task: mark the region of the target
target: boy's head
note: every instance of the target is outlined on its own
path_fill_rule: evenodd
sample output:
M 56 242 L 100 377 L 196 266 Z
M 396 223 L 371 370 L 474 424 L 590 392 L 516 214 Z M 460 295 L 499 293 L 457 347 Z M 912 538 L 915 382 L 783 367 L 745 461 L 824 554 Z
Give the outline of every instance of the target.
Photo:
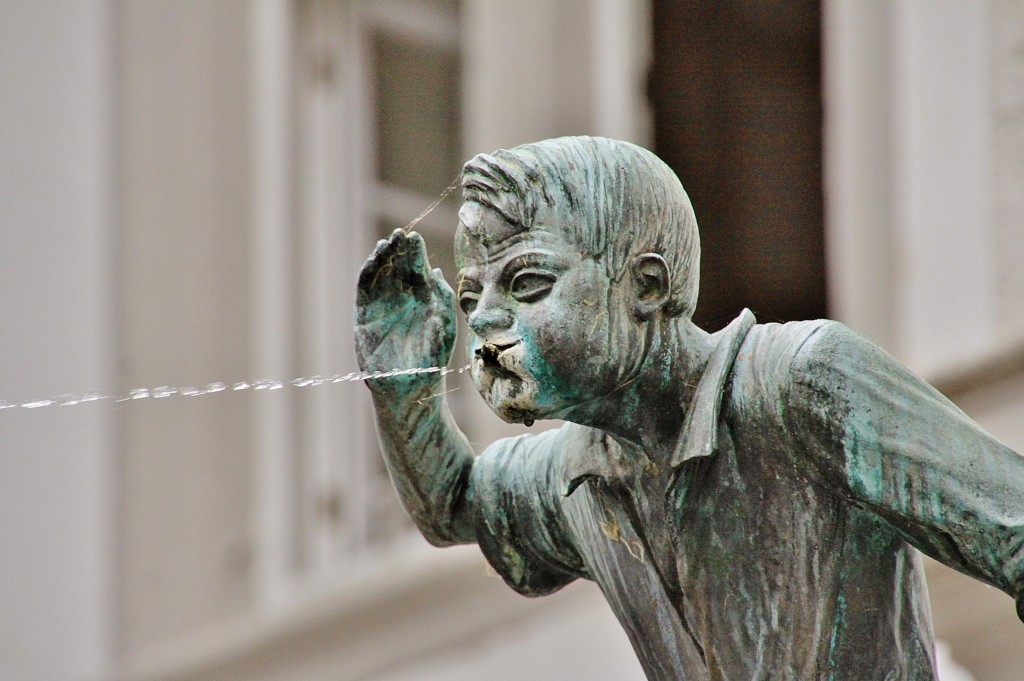
M 591 408 L 630 382 L 645 360 L 650 320 L 692 315 L 696 303 L 699 267 L 699 241 L 691 204 L 674 173 L 658 157 L 632 144 L 599 138 L 568 136 L 475 157 L 463 169 L 464 200 L 456 242 L 459 301 L 472 332 L 469 342 L 473 378 L 482 396 L 504 420 L 529 422 L 537 418 L 577 418 L 580 408 Z
M 465 164 L 462 178 L 464 205 L 461 215 L 464 227 L 472 233 L 479 223 L 477 206 L 498 212 L 515 230 L 530 230 L 538 218 L 559 226 L 564 236 L 584 253 L 603 262 L 611 279 L 625 277 L 635 256 L 645 253 L 657 253 L 665 259 L 671 278 L 671 298 L 663 310 L 665 316 L 692 315 L 696 306 L 699 283 L 700 245 L 695 217 L 688 197 L 674 172 L 654 154 L 631 143 L 595 137 L 562 137 L 477 156 Z

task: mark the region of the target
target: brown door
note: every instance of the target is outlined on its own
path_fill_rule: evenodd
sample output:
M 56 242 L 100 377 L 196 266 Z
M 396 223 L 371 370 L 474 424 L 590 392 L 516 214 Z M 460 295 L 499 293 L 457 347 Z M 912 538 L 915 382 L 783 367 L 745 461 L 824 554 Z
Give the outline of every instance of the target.
M 693 202 L 702 234 L 702 277 L 696 322 L 712 331 L 723 326 L 744 307 L 750 307 L 762 322 L 824 317 L 826 312 L 823 230 L 821 59 L 820 6 L 815 0 L 654 0 L 654 61 L 649 90 L 655 113 L 655 151 L 677 171 Z

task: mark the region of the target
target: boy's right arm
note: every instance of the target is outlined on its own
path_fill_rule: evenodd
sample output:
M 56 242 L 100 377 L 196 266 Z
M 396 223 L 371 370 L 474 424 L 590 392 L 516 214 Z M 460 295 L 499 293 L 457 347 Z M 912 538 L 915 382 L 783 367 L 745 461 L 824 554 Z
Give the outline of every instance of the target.
M 475 542 L 466 496 L 474 453 L 450 414 L 445 397 L 445 377 L 437 372 L 367 380 L 373 396 L 378 434 L 389 474 L 408 513 L 428 541 L 438 546 Z M 450 359 L 455 339 L 454 294 L 438 270 L 430 271 L 423 239 L 416 233 L 396 230 L 389 239 L 380 241 L 360 272 L 357 290 L 355 339 L 359 366 L 366 372 L 383 372 L 395 369 L 445 367 Z

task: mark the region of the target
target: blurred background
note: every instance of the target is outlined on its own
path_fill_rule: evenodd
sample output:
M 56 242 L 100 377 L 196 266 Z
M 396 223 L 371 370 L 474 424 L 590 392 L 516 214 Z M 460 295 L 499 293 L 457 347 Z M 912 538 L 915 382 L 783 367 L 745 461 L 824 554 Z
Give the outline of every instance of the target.
M 720 2 L 716 0 L 4 0 L 0 15 L 0 396 L 13 402 L 91 390 L 122 395 L 132 388 L 346 373 L 354 369 L 350 322 L 355 273 L 377 238 L 414 218 L 456 178 L 462 162 L 475 153 L 564 134 L 595 134 L 628 139 L 652 148 L 676 169 L 693 200 L 705 244 L 698 322 L 713 331 L 749 305 L 762 321 L 832 316 L 860 330 L 929 379 L 1004 442 L 1024 452 L 1024 5 L 1015 0 L 859 0 Z M 412 530 L 396 503 L 377 456 L 365 389 L 345 383 L 327 386 L 0 412 L 0 679 L 45 681 L 549 679 L 642 679 L 639 665 L 595 587 L 578 583 L 547 599 L 522 599 L 501 585 L 474 548 L 432 550 Z M 1024 668 L 1024 631 L 1007 596 L 929 563 L 929 581 L 946 680 L 1013 681 Z M 450 399 L 475 446 L 512 431 L 484 408 L 470 386 L 457 383 Z M 453 196 L 420 223 L 434 263 L 451 272 L 456 203 Z

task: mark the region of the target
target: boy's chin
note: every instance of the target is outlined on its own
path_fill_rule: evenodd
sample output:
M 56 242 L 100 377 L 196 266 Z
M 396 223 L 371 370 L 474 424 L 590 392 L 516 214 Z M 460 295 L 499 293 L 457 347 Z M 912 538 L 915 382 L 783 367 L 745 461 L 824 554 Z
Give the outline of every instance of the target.
M 536 421 L 551 419 L 564 419 L 565 408 L 560 409 L 552 405 L 536 400 L 531 393 L 521 393 L 515 396 L 482 395 L 485 401 L 493 412 L 504 421 L 508 423 L 532 425 Z
M 500 386 L 492 384 L 489 394 L 481 391 L 481 396 L 495 414 L 504 421 L 508 423 L 517 423 L 532 422 L 544 418 L 543 410 L 539 408 L 534 398 L 533 392 L 528 385 L 520 384 L 514 392 L 502 390 Z
M 533 412 L 526 411 L 516 408 L 499 408 L 494 410 L 497 416 L 507 423 L 514 424 L 523 424 L 532 425 L 532 423 L 542 417 Z
M 485 400 L 493 412 L 506 423 L 517 423 L 532 422 L 544 417 L 531 401 L 522 399 L 500 398 L 496 400 L 489 399 L 485 395 Z
M 499 377 L 489 374 L 474 374 L 473 377 L 478 391 L 484 401 L 497 416 L 507 423 L 530 423 L 545 419 L 562 418 L 561 414 L 571 405 L 560 405 L 560 399 L 547 393 L 532 376 L 508 375 Z

